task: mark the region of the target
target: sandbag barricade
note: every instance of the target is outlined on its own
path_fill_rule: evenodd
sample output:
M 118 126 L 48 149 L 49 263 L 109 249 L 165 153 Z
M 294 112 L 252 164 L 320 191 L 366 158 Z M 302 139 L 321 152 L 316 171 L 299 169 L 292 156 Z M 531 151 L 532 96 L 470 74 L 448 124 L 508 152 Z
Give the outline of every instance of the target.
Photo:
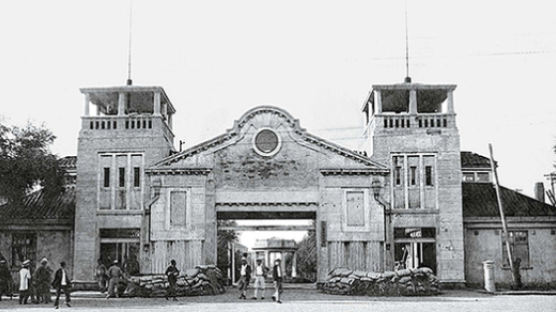
M 215 295 L 225 293 L 225 281 L 220 269 L 213 265 L 202 265 L 194 268 L 186 270 L 178 276 L 176 286 L 176 296 L 194 296 Z M 165 297 L 169 284 L 166 275 L 153 275 L 133 276 L 128 279 L 126 288 L 123 294 L 126 297 Z
M 368 272 L 362 271 L 355 271 L 345 268 L 336 268 L 329 273 L 325 282 L 322 287 L 322 291 L 327 294 L 348 295 L 381 296 L 425 296 L 436 295 L 439 293 L 438 286 L 438 281 L 430 268 L 424 268 L 414 269 L 406 269 L 395 271 L 387 271 L 383 273 Z

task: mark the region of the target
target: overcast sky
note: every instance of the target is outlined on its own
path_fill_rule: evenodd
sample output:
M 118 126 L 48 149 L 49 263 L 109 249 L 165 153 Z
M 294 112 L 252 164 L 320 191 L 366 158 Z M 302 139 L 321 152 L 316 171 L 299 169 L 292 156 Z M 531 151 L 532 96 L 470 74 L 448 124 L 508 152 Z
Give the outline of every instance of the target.
M 404 1 L 135 1 L 133 5 L 132 73 L 134 84 L 163 86 L 177 110 L 174 121 L 176 140 L 184 139 L 188 147 L 223 133 L 248 109 L 261 104 L 271 104 L 287 109 L 309 131 L 348 147 L 357 148 L 362 130 L 360 108 L 372 84 L 399 83 L 405 75 L 404 54 Z M 454 83 L 458 85 L 454 97 L 462 149 L 488 155 L 488 142 L 493 143 L 502 185 L 532 195 L 534 182 L 544 180 L 543 175 L 553 170 L 555 159 L 552 147 L 556 142 L 556 23 L 554 4 L 548 1 L 408 1 L 409 23 L 410 73 L 415 83 Z M 75 155 L 83 100 L 78 88 L 119 85 L 126 83 L 129 1 L 1 1 L 0 6 L 0 86 L 2 93 L 1 112 L 4 123 L 23 125 L 27 120 L 43 123 L 58 136 L 52 150 L 60 155 Z

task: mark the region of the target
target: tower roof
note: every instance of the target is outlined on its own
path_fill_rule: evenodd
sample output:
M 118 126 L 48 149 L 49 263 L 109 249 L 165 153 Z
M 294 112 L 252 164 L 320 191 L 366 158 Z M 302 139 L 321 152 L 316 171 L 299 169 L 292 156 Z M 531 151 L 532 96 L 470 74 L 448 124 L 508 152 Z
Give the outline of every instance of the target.
M 169 114 L 174 114 L 176 110 L 162 87 L 158 86 L 140 86 L 129 85 L 125 86 L 103 87 L 82 88 L 80 89 L 81 93 L 89 95 L 90 100 L 94 105 L 98 106 L 101 111 L 102 112 L 109 115 L 112 109 L 115 113 L 115 109 L 118 105 L 119 92 L 127 93 L 130 98 L 130 100 L 137 109 L 144 112 L 147 111 L 152 110 L 154 99 L 154 93 L 161 93 L 161 104 L 167 104 Z

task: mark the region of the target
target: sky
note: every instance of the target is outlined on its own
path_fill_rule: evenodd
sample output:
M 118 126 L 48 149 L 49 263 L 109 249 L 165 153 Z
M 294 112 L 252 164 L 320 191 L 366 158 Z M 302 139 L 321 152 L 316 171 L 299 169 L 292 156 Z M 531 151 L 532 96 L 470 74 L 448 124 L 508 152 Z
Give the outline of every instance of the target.
M 184 140 L 187 148 L 225 132 L 247 109 L 269 103 L 286 109 L 310 132 L 351 148 L 360 147 L 362 130 L 361 106 L 373 84 L 400 83 L 405 76 L 405 1 L 148 1 L 134 0 L 132 6 L 132 77 L 135 85 L 162 85 L 177 110 L 174 120 L 175 141 Z M 534 182 L 546 180 L 543 175 L 554 171 L 556 135 L 556 20 L 552 1 L 424 1 L 407 1 L 410 75 L 416 83 L 457 83 L 454 98 L 462 149 L 488 156 L 488 143 L 493 143 L 501 184 L 532 196 Z M 123 85 L 127 76 L 129 1 L 0 1 L 0 89 L 2 96 L 0 114 L 2 122 L 20 126 L 28 122 L 43 123 L 58 137 L 51 150 L 61 156 L 75 155 L 84 99 L 78 88 Z

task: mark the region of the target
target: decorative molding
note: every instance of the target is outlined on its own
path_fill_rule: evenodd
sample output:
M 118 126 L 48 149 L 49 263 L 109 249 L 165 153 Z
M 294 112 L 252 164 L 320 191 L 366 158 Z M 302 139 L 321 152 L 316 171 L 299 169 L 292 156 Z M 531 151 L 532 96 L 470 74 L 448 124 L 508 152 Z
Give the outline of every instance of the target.
M 320 171 L 324 176 L 335 175 L 362 175 L 387 174 L 387 171 L 383 171 L 374 169 L 321 169 Z
M 213 169 L 205 168 L 180 168 L 174 169 L 168 168 L 166 169 L 149 169 L 145 170 L 145 173 L 151 175 L 174 175 L 178 174 L 181 175 L 205 175 L 209 174 L 212 170 Z
M 256 206 L 318 206 L 318 202 L 217 202 L 216 201 L 215 206 L 249 206 L 247 207 Z

